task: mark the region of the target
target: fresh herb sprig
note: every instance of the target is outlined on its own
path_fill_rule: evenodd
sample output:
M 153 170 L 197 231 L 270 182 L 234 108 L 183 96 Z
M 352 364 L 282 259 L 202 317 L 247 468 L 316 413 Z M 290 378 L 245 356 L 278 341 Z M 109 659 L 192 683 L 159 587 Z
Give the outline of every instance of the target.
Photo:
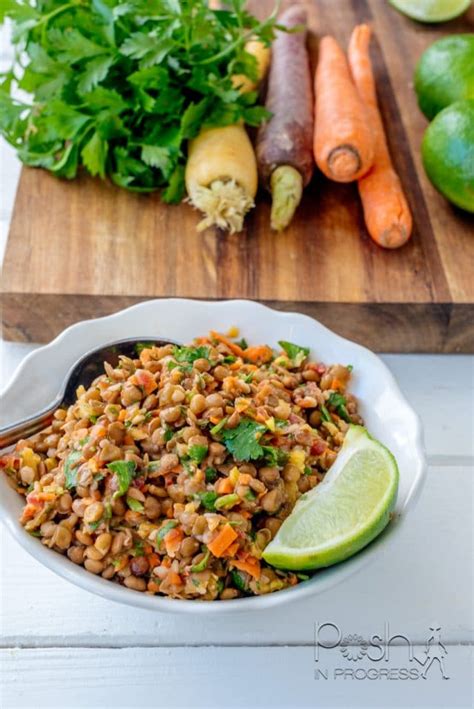
M 242 120 L 251 125 L 258 125 L 268 114 L 257 102 L 257 92 L 241 94 L 232 83 L 232 75 L 242 75 L 257 79 L 257 61 L 245 49 L 245 43 L 252 36 L 270 45 L 276 28 L 275 13 L 261 23 L 244 9 L 245 0 L 232 0 L 229 10 L 210 10 L 207 0 L 57 0 L 1 0 L 0 22 L 9 17 L 13 22 L 13 42 L 16 46 L 16 60 L 11 69 L 0 76 L 0 133 L 17 149 L 19 157 L 26 165 L 43 167 L 64 178 L 74 178 L 82 166 L 93 176 L 109 176 L 115 184 L 130 190 L 146 192 L 161 188 L 163 201 L 176 202 L 183 197 L 187 140 L 197 135 L 201 127 L 223 126 Z M 17 99 L 19 89 L 31 96 L 30 100 Z

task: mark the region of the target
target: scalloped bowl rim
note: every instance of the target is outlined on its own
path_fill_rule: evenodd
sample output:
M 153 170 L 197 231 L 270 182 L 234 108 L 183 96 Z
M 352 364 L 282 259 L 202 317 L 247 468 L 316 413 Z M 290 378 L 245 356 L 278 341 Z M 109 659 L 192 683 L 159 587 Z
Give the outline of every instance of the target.
M 225 325 L 216 325 L 216 319 L 223 314 L 228 326 L 236 324 L 245 336 L 256 322 L 258 331 L 275 327 L 280 332 L 275 339 L 266 334 L 259 341 L 275 345 L 278 339 L 290 339 L 293 330 L 307 330 L 308 338 L 302 344 L 309 344 L 313 353 L 329 364 L 336 363 L 337 359 L 330 361 L 324 354 L 325 348 L 350 352 L 352 361 L 357 363 L 353 373 L 366 369 L 379 383 L 377 400 L 386 416 L 389 404 L 400 412 L 398 418 L 407 428 L 396 428 L 397 438 L 408 444 L 398 449 L 392 442 L 392 451 L 399 462 L 401 483 L 404 487 L 403 499 L 398 498 L 394 519 L 377 539 L 350 559 L 317 572 L 312 578 L 292 588 L 260 596 L 249 597 L 223 602 L 208 602 L 172 599 L 136 592 L 92 574 L 66 557 L 43 546 L 39 540 L 26 533 L 17 520 L 21 499 L 8 483 L 4 475 L 0 475 L 0 518 L 15 540 L 30 554 L 46 567 L 75 585 L 106 599 L 136 607 L 165 612 L 200 614 L 227 614 L 242 611 L 261 610 L 321 593 L 359 571 L 384 548 L 389 548 L 422 489 L 427 470 L 421 421 L 408 403 L 390 371 L 378 356 L 366 348 L 339 335 L 309 316 L 294 312 L 278 311 L 256 302 L 247 300 L 210 301 L 171 298 L 144 301 L 110 315 L 73 324 L 62 332 L 52 341 L 28 354 L 21 362 L 8 385 L 1 394 L 2 410 L 15 407 L 21 392 L 21 382 L 29 381 L 32 364 L 38 363 L 38 372 L 50 358 L 71 348 L 72 353 L 60 364 L 61 374 L 55 378 L 58 390 L 71 362 L 89 349 L 125 336 L 150 337 L 155 336 L 172 337 L 168 331 L 148 332 L 137 323 L 146 316 L 174 312 L 168 327 L 177 327 L 173 339 L 185 340 Z M 54 398 L 54 386 L 50 377 L 48 394 L 43 395 L 43 407 Z M 411 469 L 406 471 L 400 463 L 405 449 Z M 8 423 L 35 412 L 34 407 L 11 419 Z M 373 403 L 363 413 L 364 418 L 372 416 L 374 408 Z M 194 322 L 204 320 L 208 326 L 197 326 L 194 330 Z M 193 333 L 179 337 L 181 327 Z M 366 402 L 356 391 L 362 409 Z M 126 333 L 120 326 L 123 322 L 127 327 Z

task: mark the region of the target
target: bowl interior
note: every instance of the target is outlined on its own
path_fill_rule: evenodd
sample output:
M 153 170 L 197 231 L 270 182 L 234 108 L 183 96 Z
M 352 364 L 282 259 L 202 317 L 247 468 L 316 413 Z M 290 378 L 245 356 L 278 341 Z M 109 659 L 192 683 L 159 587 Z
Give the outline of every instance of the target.
M 241 599 L 224 603 L 201 603 L 146 596 L 93 576 L 64 557 L 47 549 L 36 539 L 27 534 L 17 521 L 22 505 L 22 499 L 9 485 L 4 476 L 0 475 L 0 510 L 4 521 L 17 540 L 31 553 L 48 567 L 82 587 L 112 599 L 138 606 L 163 610 L 202 612 L 228 612 L 232 609 L 267 606 L 326 588 L 359 568 L 391 537 L 402 520 L 407 507 L 421 488 L 425 467 L 420 420 L 405 400 L 390 372 L 378 357 L 366 349 L 337 335 L 309 317 L 295 313 L 283 313 L 249 301 L 206 302 L 175 299 L 143 302 L 109 317 L 79 323 L 67 329 L 50 344 L 33 352 L 25 359 L 1 398 L 0 425 L 6 425 L 30 415 L 43 408 L 54 399 L 70 366 L 85 352 L 102 344 L 123 338 L 159 336 L 186 343 L 212 329 L 224 332 L 235 325 L 250 343 L 266 343 L 276 347 L 279 340 L 287 340 L 310 348 L 312 357 L 327 364 L 341 363 L 353 365 L 351 391 L 358 398 L 360 412 L 369 431 L 389 448 L 396 457 L 400 471 L 400 484 L 396 508 L 397 522 L 391 524 L 379 539 L 350 560 L 315 574 L 311 580 L 290 590 L 259 597 Z

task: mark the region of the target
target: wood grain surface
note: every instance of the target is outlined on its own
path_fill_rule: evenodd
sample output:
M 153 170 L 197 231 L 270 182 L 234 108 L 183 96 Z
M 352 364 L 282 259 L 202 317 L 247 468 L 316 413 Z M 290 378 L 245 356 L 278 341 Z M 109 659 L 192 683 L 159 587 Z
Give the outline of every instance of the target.
M 380 103 L 391 151 L 414 214 L 414 234 L 409 244 L 395 252 L 383 251 L 366 234 L 356 186 L 331 183 L 318 173 L 307 190 L 295 220 L 285 233 L 277 235 L 269 230 L 269 199 L 262 193 L 241 234 L 229 235 L 212 229 L 197 235 L 198 214 L 187 204 L 172 207 L 160 204 L 158 195 L 144 196 L 128 193 L 109 184 L 83 176 L 73 182 L 61 181 L 41 170 L 23 168 L 5 258 L 2 291 L 5 338 L 27 341 L 48 341 L 69 324 L 85 318 L 101 316 L 149 297 L 179 296 L 212 299 L 253 298 L 285 310 L 296 310 L 312 315 L 340 333 L 379 351 L 474 352 L 474 222 L 471 216 L 450 206 L 430 185 L 421 166 L 419 147 L 426 121 L 418 109 L 412 83 L 414 65 L 424 49 L 442 34 L 470 31 L 474 28 L 474 8 L 461 19 L 439 26 L 424 26 L 406 19 L 381 0 L 306 0 L 311 28 L 309 44 L 313 65 L 317 58 L 318 37 L 330 32 L 346 47 L 353 25 L 368 20 L 375 29 L 372 55 L 376 71 Z M 262 16 L 273 6 L 273 0 L 254 0 L 253 9 Z

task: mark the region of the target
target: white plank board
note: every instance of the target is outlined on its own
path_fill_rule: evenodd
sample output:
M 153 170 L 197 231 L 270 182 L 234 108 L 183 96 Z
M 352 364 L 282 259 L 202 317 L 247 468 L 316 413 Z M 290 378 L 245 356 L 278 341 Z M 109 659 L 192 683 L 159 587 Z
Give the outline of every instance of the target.
M 472 456 L 474 452 L 474 357 L 457 355 L 385 355 L 382 358 L 390 368 L 407 398 L 420 416 L 424 424 L 426 449 L 432 463 L 440 463 L 446 465 L 456 464 L 458 457 Z M 36 347 L 31 344 L 8 343 L 0 341 L 0 390 L 5 386 L 23 357 Z
M 73 586 L 56 576 L 29 556 L 3 531 L 0 561 L 3 579 L 1 593 L 0 624 L 3 646 L 77 646 L 178 645 L 239 644 L 258 645 L 311 643 L 314 622 L 337 622 L 346 634 L 357 633 L 365 637 L 383 629 L 384 622 L 389 621 L 391 629 L 409 634 L 415 643 L 423 641 L 429 626 L 436 622 L 441 625 L 445 642 L 456 643 L 472 640 L 472 581 L 473 557 L 471 528 L 473 489 L 472 471 L 465 467 L 430 468 L 427 483 L 420 500 L 390 548 L 361 573 L 348 579 L 344 584 L 312 598 L 265 612 L 215 618 L 190 617 L 140 610 L 108 602 Z
M 420 416 L 423 423 L 426 449 L 430 462 L 448 465 L 455 463 L 457 456 L 474 456 L 474 355 L 383 355 L 382 358 L 392 371 L 407 399 Z
M 405 648 L 392 648 L 390 662 L 348 662 L 336 649 L 329 653 L 322 670 L 328 673 L 328 679 L 315 679 L 316 664 L 312 647 L 250 648 L 198 648 L 151 649 L 136 648 L 98 651 L 89 649 L 11 650 L 0 653 L 0 683 L 3 709 L 102 709 L 109 707 L 128 709 L 139 707 L 187 708 L 216 706 L 257 708 L 262 707 L 365 707 L 428 707 L 470 708 L 472 704 L 472 648 L 457 646 L 448 648 L 448 654 L 444 659 L 445 672 L 449 679 L 443 681 L 437 661 L 428 669 L 427 678 L 399 679 L 401 667 L 420 673 L 423 669 L 415 661 L 409 662 Z M 333 674 L 346 668 L 353 673 L 357 668 L 360 679 Z M 422 656 L 424 647 L 415 647 L 415 656 Z M 373 679 L 367 678 L 363 672 L 370 668 Z M 379 676 L 382 670 L 392 674 Z

